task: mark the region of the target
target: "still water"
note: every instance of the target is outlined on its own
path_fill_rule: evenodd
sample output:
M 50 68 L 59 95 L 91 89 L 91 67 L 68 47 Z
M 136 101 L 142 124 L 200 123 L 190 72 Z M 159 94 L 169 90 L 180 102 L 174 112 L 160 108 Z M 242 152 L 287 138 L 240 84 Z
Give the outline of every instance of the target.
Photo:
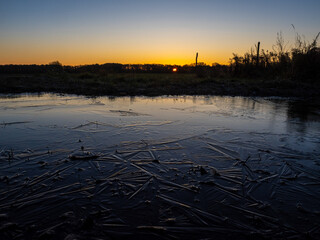
M 125 97 L 89 97 L 69 95 L 45 94 L 37 95 L 0 95 L 0 208 L 2 236 L 11 239 L 20 237 L 32 239 L 43 238 L 61 239 L 78 235 L 99 238 L 139 238 L 144 239 L 170 237 L 189 239 L 206 238 L 225 239 L 226 235 L 237 239 L 286 238 L 300 238 L 307 235 L 311 238 L 320 239 L 320 209 L 319 187 L 320 181 L 320 112 L 316 105 L 292 99 L 203 96 Z
M 311 152 L 319 147 L 320 125 L 320 110 L 314 109 L 293 100 L 272 98 L 267 99 L 261 98 L 196 96 L 172 97 L 119 97 L 115 98 L 107 97 L 90 98 L 68 95 L 45 94 L 41 95 L 29 95 L 22 95 L 0 96 L 0 145 L 16 149 L 37 147 L 55 147 L 59 145 L 71 144 L 76 139 L 82 137 L 88 138 L 91 144 L 96 144 L 113 145 L 124 141 L 145 140 L 200 135 L 212 130 L 240 131 L 250 133 L 258 133 L 265 136 L 271 136 L 276 135 L 282 139 L 282 146 Z

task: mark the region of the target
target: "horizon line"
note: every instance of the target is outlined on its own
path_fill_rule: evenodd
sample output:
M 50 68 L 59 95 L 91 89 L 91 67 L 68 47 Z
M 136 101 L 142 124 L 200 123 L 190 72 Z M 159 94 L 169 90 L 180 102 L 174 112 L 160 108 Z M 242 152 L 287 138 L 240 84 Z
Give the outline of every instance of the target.
M 54 65 L 54 63 L 60 63 L 62 67 L 63 66 L 70 66 L 74 67 L 79 66 L 98 65 L 111 64 L 130 65 L 153 65 L 172 66 L 179 66 L 181 67 L 195 64 L 196 63 L 182 64 L 170 64 L 164 63 L 166 64 L 158 63 L 129 63 L 111 62 L 100 63 L 82 64 L 64 64 L 59 61 L 55 60 L 57 61 L 52 61 L 48 63 L 39 63 L 41 64 L 33 63 L 10 63 L 0 64 L 0 66 L 13 65 L 40 65 L 38 66 L 45 65 Z M 198 64 L 204 64 L 208 66 L 219 65 L 229 65 L 216 62 L 209 64 L 205 62 L 198 62 Z

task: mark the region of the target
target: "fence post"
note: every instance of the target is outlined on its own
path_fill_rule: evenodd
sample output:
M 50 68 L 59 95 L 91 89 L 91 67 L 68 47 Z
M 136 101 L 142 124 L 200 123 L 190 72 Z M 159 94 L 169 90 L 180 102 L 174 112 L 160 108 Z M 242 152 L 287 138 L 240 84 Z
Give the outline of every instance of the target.
M 198 51 L 196 54 L 196 65 L 195 65 L 197 68 L 198 60 Z
M 260 42 L 258 42 L 257 51 L 257 57 L 256 64 L 258 68 L 259 62 L 259 56 L 260 46 Z

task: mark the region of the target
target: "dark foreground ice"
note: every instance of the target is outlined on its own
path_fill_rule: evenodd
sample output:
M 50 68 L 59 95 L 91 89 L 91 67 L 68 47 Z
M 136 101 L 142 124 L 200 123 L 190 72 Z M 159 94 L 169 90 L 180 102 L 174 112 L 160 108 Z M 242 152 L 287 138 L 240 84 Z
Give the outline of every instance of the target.
M 93 98 L 45 94 L 40 96 L 30 95 L 1 96 L 0 101 L 0 239 L 209 239 L 320 239 L 320 113 L 318 108 L 296 100 L 229 97 L 205 97 L 109 98 L 105 97 Z

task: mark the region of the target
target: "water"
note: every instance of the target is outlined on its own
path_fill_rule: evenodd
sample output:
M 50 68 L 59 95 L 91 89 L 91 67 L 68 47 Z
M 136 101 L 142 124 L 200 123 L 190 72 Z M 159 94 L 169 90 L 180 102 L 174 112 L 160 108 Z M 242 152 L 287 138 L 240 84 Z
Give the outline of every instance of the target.
M 202 237 L 211 236 L 213 229 L 217 236 L 223 238 L 225 232 L 245 238 L 252 233 L 283 237 L 292 237 L 310 231 L 313 238 L 319 236 L 319 229 L 313 229 L 319 222 L 320 149 L 320 113 L 317 104 L 290 99 L 204 96 L 158 97 L 99 97 L 93 98 L 70 95 L 44 94 L 38 95 L 27 94 L 21 95 L 0 95 L 0 161 L 1 185 L 0 214 L 5 213 L 24 231 L 33 224 L 43 233 L 54 224 L 60 224 L 57 228 L 70 228 L 77 232 L 82 225 L 70 226 L 60 216 L 71 211 L 75 219 L 86 219 L 95 211 L 110 211 L 94 219 L 98 229 L 107 224 L 122 225 L 121 229 L 106 230 L 104 234 L 119 237 L 120 231 L 146 238 L 160 226 L 165 228 L 164 233 L 178 237 L 197 236 L 197 228 L 206 228 Z M 40 221 L 47 213 L 51 214 L 47 221 Z M 252 218 L 263 222 L 258 226 L 252 222 Z M 16 231 L 9 230 L 5 234 L 12 237 Z M 40 237 L 38 231 L 27 236 Z M 54 237 L 65 237 L 56 231 Z M 131 206 L 131 212 L 123 211 Z M 95 233 L 97 237 L 106 236 Z M 231 222 L 225 222 L 226 216 Z M 107 218 L 112 213 L 113 219 Z
M 115 98 L 105 97 L 91 98 L 75 96 L 65 96 L 53 94 L 45 94 L 41 95 L 16 95 L 0 97 L 0 145 L 18 149 L 39 145 L 56 146 L 58 140 L 63 145 L 70 144 L 79 137 L 89 137 L 99 141 L 103 140 L 106 145 L 118 143 L 122 141 L 143 140 L 158 138 L 166 138 L 184 136 L 201 135 L 208 131 L 216 129 L 224 129 L 234 131 L 252 132 L 271 135 L 287 136 L 287 141 L 282 144 L 294 149 L 298 148 L 302 151 L 311 151 L 317 147 L 313 140 L 319 136 L 320 128 L 320 114 L 315 111 L 305 112 L 302 105 L 295 112 L 295 100 L 231 97 L 209 97 L 198 96 L 192 97 L 188 96 L 182 97 L 123 97 Z

